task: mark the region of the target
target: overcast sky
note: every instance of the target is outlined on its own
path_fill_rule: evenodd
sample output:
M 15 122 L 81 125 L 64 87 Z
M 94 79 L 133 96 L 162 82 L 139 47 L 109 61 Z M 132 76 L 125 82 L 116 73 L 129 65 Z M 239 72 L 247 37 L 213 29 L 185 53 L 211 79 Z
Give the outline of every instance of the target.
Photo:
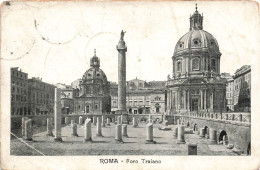
M 189 16 L 195 12 L 195 2 L 130 2 L 126 3 L 122 2 L 48 2 L 44 3 L 28 2 L 11 2 L 11 6 L 6 6 L 2 8 L 2 23 L 1 36 L 2 34 L 1 55 L 2 73 L 6 73 L 9 67 L 19 67 L 31 77 L 40 77 L 45 81 L 49 83 L 64 83 L 69 84 L 76 79 L 81 78 L 84 73 L 89 67 L 89 61 L 93 54 L 95 48 L 97 51 L 97 55 L 101 61 L 101 68 L 106 74 L 109 81 L 117 81 L 117 53 L 116 46 L 120 37 L 120 33 L 122 29 L 126 31 L 125 39 L 128 49 L 126 56 L 127 60 L 127 80 L 137 78 L 149 81 L 156 80 L 166 80 L 168 74 L 172 74 L 172 57 L 175 46 L 180 37 L 189 31 Z M 217 40 L 222 54 L 220 66 L 222 72 L 228 72 L 232 74 L 243 65 L 247 64 L 251 65 L 251 61 L 256 57 L 258 32 L 257 22 L 257 5 L 253 2 L 233 2 L 198 2 L 198 12 L 203 13 L 204 19 L 203 28 L 214 36 Z

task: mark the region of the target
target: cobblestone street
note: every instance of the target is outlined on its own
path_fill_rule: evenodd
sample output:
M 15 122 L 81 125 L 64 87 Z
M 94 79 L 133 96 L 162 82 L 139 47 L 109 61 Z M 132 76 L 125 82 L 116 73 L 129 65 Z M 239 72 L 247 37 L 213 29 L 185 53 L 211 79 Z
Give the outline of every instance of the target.
M 124 144 L 119 144 L 115 142 L 115 125 L 111 123 L 111 126 L 102 127 L 102 131 L 103 137 L 96 137 L 97 130 L 95 126 L 92 125 L 92 143 L 84 143 L 84 126 L 79 126 L 77 127 L 79 137 L 71 137 L 72 129 L 70 125 L 62 128 L 62 136 L 63 142 L 61 143 L 54 142 L 53 137 L 46 137 L 46 131 L 33 135 L 33 142 L 28 142 L 28 144 L 45 155 L 53 156 L 66 155 L 188 155 L 188 148 L 187 144 L 192 143 L 198 144 L 198 148 L 197 155 L 232 155 L 236 156 L 236 154 L 222 145 L 214 144 L 216 145 L 211 145 L 209 139 L 201 138 L 196 134 L 185 134 L 186 144 L 176 144 L 177 139 L 173 139 L 173 130 L 167 131 L 157 130 L 163 125 L 159 124 L 154 124 L 154 140 L 157 144 L 145 144 L 146 134 L 145 124 L 144 123 L 135 128 L 128 124 L 128 137 L 123 138 Z M 15 138 L 11 140 L 11 155 L 40 155 L 38 152 L 32 149 L 17 139 Z M 171 129 L 177 125 L 170 125 Z

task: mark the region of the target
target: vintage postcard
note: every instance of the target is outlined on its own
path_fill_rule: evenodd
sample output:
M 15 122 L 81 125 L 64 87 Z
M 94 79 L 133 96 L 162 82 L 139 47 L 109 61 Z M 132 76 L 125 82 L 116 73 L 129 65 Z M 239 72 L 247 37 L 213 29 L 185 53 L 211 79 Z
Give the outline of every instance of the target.
M 1 4 L 1 169 L 8 169 L 195 169 L 259 169 L 259 110 L 258 105 L 259 97 L 260 60 L 259 49 L 259 3 L 254 1 L 94 1 L 6 1 Z

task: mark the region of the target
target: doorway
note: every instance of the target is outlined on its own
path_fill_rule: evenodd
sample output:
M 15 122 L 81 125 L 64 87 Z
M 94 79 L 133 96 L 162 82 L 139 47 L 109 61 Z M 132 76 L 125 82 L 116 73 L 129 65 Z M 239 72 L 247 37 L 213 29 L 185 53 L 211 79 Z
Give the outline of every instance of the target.
M 198 111 L 198 98 L 192 98 L 191 101 L 191 111 Z

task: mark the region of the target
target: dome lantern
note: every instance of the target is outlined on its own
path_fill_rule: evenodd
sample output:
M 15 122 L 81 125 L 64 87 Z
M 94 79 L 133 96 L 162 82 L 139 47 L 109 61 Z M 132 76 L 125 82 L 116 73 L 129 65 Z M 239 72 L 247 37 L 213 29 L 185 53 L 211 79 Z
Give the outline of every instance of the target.
M 195 7 L 196 11 L 194 13 L 190 18 L 190 31 L 193 30 L 202 30 L 203 28 L 203 15 L 200 14 L 197 10 L 197 3 L 196 5 L 196 9 Z
M 90 60 L 90 66 L 93 67 L 100 67 L 100 61 L 98 57 L 96 55 L 96 49 L 94 49 L 94 55 Z

